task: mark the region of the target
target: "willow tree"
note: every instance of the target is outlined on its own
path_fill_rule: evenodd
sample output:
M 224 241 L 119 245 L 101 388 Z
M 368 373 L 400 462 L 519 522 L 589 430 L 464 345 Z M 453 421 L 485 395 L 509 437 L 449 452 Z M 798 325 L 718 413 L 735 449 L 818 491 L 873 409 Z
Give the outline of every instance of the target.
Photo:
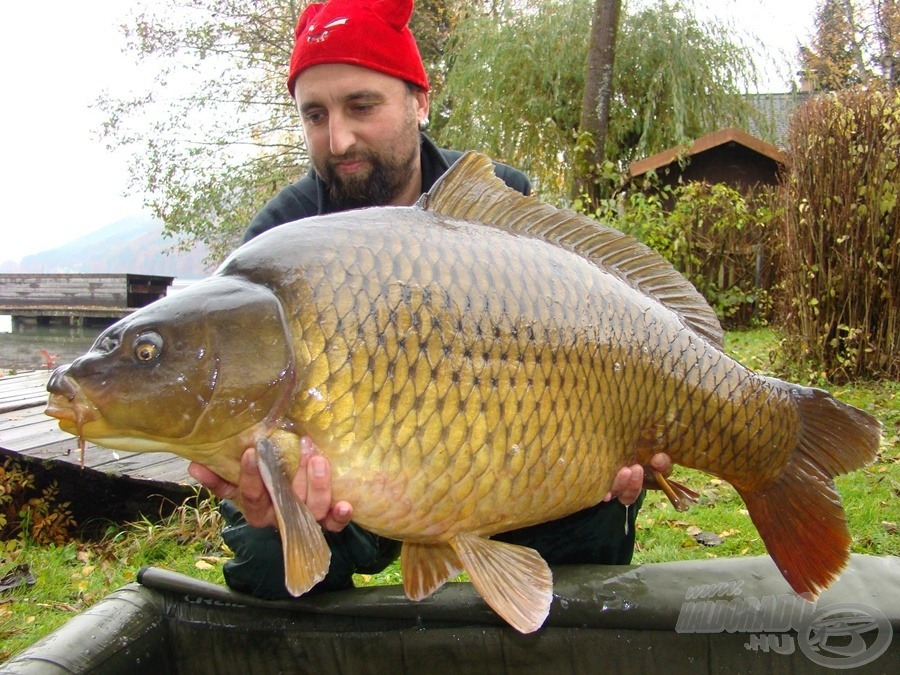
M 565 200 L 575 179 L 574 169 L 593 0 L 495 0 L 490 14 L 471 12 L 454 31 L 449 44 L 451 56 L 444 90 L 437 101 L 436 136 L 443 144 L 480 149 L 522 168 L 533 177 L 543 196 Z M 637 158 L 685 142 L 723 126 L 744 124 L 752 113 L 741 94 L 754 84 L 756 72 L 750 47 L 735 43 L 733 28 L 719 21 L 699 21 L 688 2 L 662 0 L 635 8 L 624 3 L 617 36 L 609 123 L 604 156 L 621 169 Z

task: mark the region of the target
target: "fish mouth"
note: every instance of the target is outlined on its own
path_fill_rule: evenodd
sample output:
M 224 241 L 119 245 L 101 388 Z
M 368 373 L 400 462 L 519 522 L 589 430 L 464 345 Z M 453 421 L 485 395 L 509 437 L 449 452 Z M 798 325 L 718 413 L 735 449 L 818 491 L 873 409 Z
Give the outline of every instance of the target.
M 59 420 L 60 429 L 81 438 L 85 438 L 84 427 L 101 419 L 100 413 L 98 409 L 74 380 L 67 375 L 70 364 L 59 367 L 55 370 L 47 384 L 47 388 L 50 394 L 45 414 Z
M 95 415 L 89 413 L 83 406 L 73 407 L 67 399 L 58 396 L 52 395 L 45 410 L 45 414 L 59 420 L 59 427 L 66 432 L 81 436 L 81 430 L 85 424 L 95 420 Z

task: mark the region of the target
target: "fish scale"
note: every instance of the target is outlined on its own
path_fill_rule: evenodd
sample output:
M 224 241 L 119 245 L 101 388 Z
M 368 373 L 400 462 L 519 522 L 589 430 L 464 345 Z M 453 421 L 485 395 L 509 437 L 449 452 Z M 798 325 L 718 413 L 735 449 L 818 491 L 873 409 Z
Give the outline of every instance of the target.
M 352 502 L 354 522 L 376 533 L 402 541 L 401 568 L 407 597 L 420 601 L 464 569 L 486 602 L 516 629 L 528 633 L 542 626 L 552 598 L 552 572 L 537 550 L 493 540 L 490 535 L 559 518 L 599 502 L 619 469 L 666 451 L 674 462 L 722 477 L 736 487 L 777 566 L 795 592 L 815 594 L 836 578 L 849 556 L 850 534 L 832 477 L 873 461 L 881 430 L 875 419 L 822 392 L 755 374 L 722 352 L 722 332 L 712 308 L 659 254 L 611 228 L 512 191 L 494 176 L 490 160 L 470 152 L 445 174 L 416 206 L 367 209 L 313 218 L 274 228 L 237 250 L 210 278 L 136 312 L 108 329 L 87 354 L 52 374 L 47 413 L 60 418 L 60 427 L 95 443 L 123 450 L 176 452 L 236 483 L 244 449 L 254 446 L 282 536 L 286 589 L 301 595 L 326 575 L 331 555 L 319 525 L 293 492 L 291 480 L 301 461 L 301 436 L 309 436 L 331 465 L 333 499 Z M 648 471 L 679 508 L 691 500 L 691 491 Z

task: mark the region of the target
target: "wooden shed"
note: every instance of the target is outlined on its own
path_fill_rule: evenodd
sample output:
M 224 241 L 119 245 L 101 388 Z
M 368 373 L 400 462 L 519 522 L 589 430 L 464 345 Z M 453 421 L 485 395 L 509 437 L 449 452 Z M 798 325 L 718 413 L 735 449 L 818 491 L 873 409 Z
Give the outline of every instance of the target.
M 773 236 L 758 226 L 741 230 L 715 231 L 710 219 L 715 213 L 706 213 L 704 218 L 699 218 L 696 228 L 685 228 L 685 244 L 699 264 L 681 270 L 708 299 L 719 307 L 720 317 L 728 327 L 745 326 L 759 312 L 758 297 L 771 289 L 774 282 L 775 266 L 767 237 Z M 748 197 L 759 188 L 776 186 L 788 162 L 787 155 L 776 146 L 741 130 L 729 127 L 701 137 L 689 145 L 676 146 L 631 164 L 629 170 L 631 181 L 654 171 L 660 182 L 647 189 L 654 191 L 687 183 L 724 184 Z M 660 191 L 665 209 L 674 207 L 674 197 L 664 189 Z
M 117 319 L 166 295 L 175 277 L 121 273 L 83 274 L 64 273 L 60 274 L 0 274 L 0 314 L 11 314 L 15 322 L 29 317 L 41 322 L 48 322 L 54 319 L 65 319 L 74 324 L 96 319 L 102 320 Z
M 628 170 L 632 179 L 638 178 L 652 171 L 656 172 L 663 184 L 674 185 L 679 182 L 702 181 L 710 184 L 723 183 L 742 191 L 756 185 L 776 185 L 780 173 L 787 165 L 787 157 L 778 147 L 738 129 L 729 127 L 698 138 L 692 144 L 673 147 L 631 164 Z

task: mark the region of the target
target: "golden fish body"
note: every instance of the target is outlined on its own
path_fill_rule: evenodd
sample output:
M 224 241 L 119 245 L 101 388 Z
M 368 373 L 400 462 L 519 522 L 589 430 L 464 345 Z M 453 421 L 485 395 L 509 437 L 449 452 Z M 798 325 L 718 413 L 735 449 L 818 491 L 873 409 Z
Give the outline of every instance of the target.
M 877 421 L 821 392 L 756 375 L 722 353 L 716 316 L 691 286 L 655 253 L 615 230 L 522 196 L 499 183 L 487 159 L 470 153 L 414 207 L 370 209 L 305 220 L 273 229 L 240 248 L 211 278 L 135 313 L 104 332 L 88 354 L 53 374 L 48 412 L 60 418 L 61 427 L 99 444 L 129 450 L 175 452 L 236 480 L 242 450 L 256 444 L 282 532 L 288 590 L 304 593 L 328 571 L 328 550 L 318 525 L 289 487 L 300 458 L 300 436 L 309 435 L 332 465 L 332 496 L 353 503 L 355 522 L 377 533 L 404 541 L 401 559 L 406 594 L 420 600 L 464 568 L 485 600 L 515 628 L 529 633 L 542 625 L 552 596 L 552 575 L 535 550 L 488 540 L 489 535 L 560 517 L 601 501 L 618 469 L 664 450 L 675 462 L 719 475 L 738 488 L 772 556 L 795 590 L 815 592 L 833 579 L 849 555 L 849 532 L 830 477 L 872 461 L 880 433 Z
M 609 488 L 615 471 L 656 449 L 668 451 L 676 462 L 709 470 L 730 480 L 767 481 L 785 460 L 798 423 L 795 407 L 785 394 L 737 364 L 684 325 L 673 312 L 575 254 L 550 244 L 425 212 L 397 209 L 359 212 L 352 221 L 338 216 L 292 227 L 304 229 L 304 243 L 280 259 L 293 270 L 303 270 L 302 280 L 280 272 L 274 276 L 299 293 L 295 308 L 289 299 L 299 378 L 288 416 L 332 460 L 335 493 L 354 504 L 355 519 L 365 527 L 394 538 L 419 541 L 444 540 L 463 530 L 488 535 L 561 516 L 597 503 Z M 255 270 L 271 270 L 250 248 L 230 272 L 251 278 Z M 289 226 L 277 233 L 285 242 L 298 239 Z

